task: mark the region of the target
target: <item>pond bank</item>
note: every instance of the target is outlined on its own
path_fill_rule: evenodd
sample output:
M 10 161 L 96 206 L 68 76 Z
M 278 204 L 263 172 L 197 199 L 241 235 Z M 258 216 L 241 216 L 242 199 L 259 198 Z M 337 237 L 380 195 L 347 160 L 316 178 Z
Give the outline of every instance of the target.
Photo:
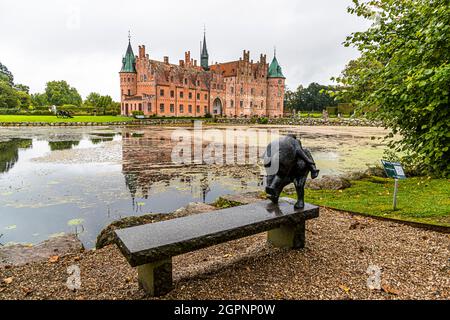
M 122 126 L 127 125 L 141 126 L 168 125 L 190 125 L 196 120 L 202 121 L 206 124 L 237 125 L 255 125 L 262 124 L 260 118 L 224 118 L 208 119 L 204 118 L 200 119 L 192 118 L 151 118 L 143 120 L 131 119 L 124 121 L 116 121 L 109 119 L 106 121 L 96 121 L 94 117 L 81 121 L 77 121 L 77 116 L 73 119 L 60 119 L 55 117 L 54 119 L 50 119 L 45 121 L 38 118 L 27 121 L 22 120 L 18 121 L 7 121 L 0 119 L 0 126 L 8 127 L 49 126 L 65 127 L 68 126 L 107 126 L 118 125 Z M 351 118 L 330 118 L 326 119 L 320 118 L 268 118 L 265 124 L 274 125 L 290 125 L 313 126 L 345 126 L 368 127 L 382 127 L 382 123 L 365 119 Z

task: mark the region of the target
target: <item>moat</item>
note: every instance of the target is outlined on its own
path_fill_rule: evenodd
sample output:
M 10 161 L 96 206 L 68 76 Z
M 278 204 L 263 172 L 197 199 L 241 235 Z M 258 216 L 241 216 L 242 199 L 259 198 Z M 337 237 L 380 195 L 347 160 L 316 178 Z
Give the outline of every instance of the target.
M 179 128 L 160 127 L 60 128 L 0 128 L 0 244 L 5 245 L 11 243 L 29 243 L 34 244 L 63 233 L 77 233 L 86 248 L 94 247 L 97 234 L 112 221 L 126 216 L 150 213 L 171 212 L 191 202 L 212 202 L 222 195 L 251 191 L 263 190 L 261 172 L 258 166 L 174 165 L 171 160 L 171 153 L 174 145 L 171 139 L 172 131 Z M 382 128 L 352 127 L 284 127 L 276 127 L 281 134 L 294 131 L 301 138 L 303 145 L 311 150 L 322 174 L 340 174 L 352 170 L 364 170 L 368 164 L 376 163 L 382 156 L 385 146 L 378 138 L 386 135 Z M 221 132 L 231 127 L 213 126 Z M 233 127 L 244 130 L 248 127 Z

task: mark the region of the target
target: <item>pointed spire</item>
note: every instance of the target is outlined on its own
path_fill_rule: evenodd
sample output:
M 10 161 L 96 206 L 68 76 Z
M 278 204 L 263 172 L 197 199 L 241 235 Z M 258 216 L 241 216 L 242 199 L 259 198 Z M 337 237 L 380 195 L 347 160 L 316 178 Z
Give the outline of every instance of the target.
M 269 67 L 268 72 L 268 78 L 285 78 L 282 72 L 281 66 L 279 64 L 276 57 L 276 47 L 274 47 L 274 57 Z
M 206 70 L 208 70 L 209 66 L 209 61 L 208 63 L 209 57 L 206 41 L 206 28 L 204 25 L 204 37 L 202 45 L 201 55 L 200 59 L 201 63 L 201 67 Z
M 129 41 L 125 56 L 123 57 L 122 62 L 122 67 L 120 72 L 127 72 L 134 73 L 136 72 L 135 65 L 135 56 L 132 49 L 131 42 L 131 38 L 130 31 L 128 31 L 128 35 Z

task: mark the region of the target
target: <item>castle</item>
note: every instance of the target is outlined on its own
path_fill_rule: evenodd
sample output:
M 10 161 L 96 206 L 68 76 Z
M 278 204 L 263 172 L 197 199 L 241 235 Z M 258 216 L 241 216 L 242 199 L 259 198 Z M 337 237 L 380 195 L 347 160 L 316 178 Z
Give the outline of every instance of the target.
M 121 115 L 130 115 L 135 111 L 140 111 L 147 115 L 165 116 L 170 117 L 175 116 L 200 117 L 209 114 L 218 116 L 235 117 L 281 117 L 283 113 L 283 106 L 285 87 L 285 78 L 275 55 L 270 65 L 266 64 L 266 55 L 261 54 L 258 62 L 250 61 L 250 52 L 244 50 L 243 57 L 236 61 L 209 65 L 209 58 L 206 41 L 206 35 L 204 35 L 201 47 L 200 65 L 197 65 L 197 60 L 192 59 L 189 51 L 185 53 L 185 59 L 176 64 L 170 64 L 168 56 L 162 61 L 151 60 L 144 45 L 139 46 L 138 56 L 134 55 L 130 41 L 125 55 L 122 60 L 122 68 L 120 72 L 121 104 Z

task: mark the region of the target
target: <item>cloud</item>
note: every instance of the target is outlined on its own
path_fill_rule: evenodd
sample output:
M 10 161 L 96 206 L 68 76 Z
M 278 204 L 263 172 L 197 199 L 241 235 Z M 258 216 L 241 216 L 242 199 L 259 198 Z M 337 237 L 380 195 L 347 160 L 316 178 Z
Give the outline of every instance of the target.
M 314 1 L 298 0 L 237 0 L 219 1 L 214 0 L 184 1 L 167 0 L 159 2 L 131 0 L 127 1 L 109 0 L 88 1 L 84 0 L 60 1 L 55 0 L 23 1 L 2 0 L 0 6 L 1 36 L 0 49 L 0 61 L 12 71 L 17 82 L 29 85 L 32 92 L 42 91 L 47 81 L 65 79 L 84 96 L 93 91 L 97 91 L 119 100 L 119 72 L 122 56 L 126 50 L 128 29 L 132 31 L 132 42 L 136 53 L 138 44 L 145 44 L 151 58 L 161 60 L 166 54 L 173 63 L 184 57 L 184 51 L 190 50 L 193 57 L 197 57 L 204 24 L 207 28 L 207 40 L 210 57 L 215 63 L 239 59 L 244 49 L 251 51 L 251 58 L 257 60 L 260 53 L 267 53 L 269 61 L 273 55 L 273 47 L 277 46 L 277 55 L 290 88 L 294 88 L 301 84 L 306 85 L 312 82 L 329 83 L 332 76 L 338 75 L 348 61 L 358 55 L 354 49 L 342 47 L 342 43 L 350 33 L 367 28 L 368 22 L 347 14 L 346 9 L 351 0 L 318 0 Z

